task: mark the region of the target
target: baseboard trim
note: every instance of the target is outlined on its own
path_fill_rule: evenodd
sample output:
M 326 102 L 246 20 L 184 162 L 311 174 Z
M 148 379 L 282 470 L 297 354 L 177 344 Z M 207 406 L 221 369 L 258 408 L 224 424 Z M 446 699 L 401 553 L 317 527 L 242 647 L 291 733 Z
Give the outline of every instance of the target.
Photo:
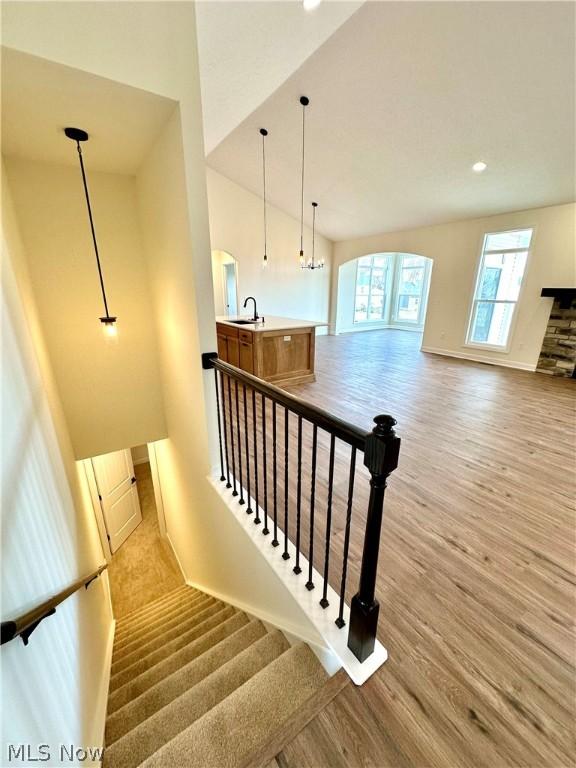
M 199 590 L 221 601 L 229 604 L 241 611 L 263 622 L 280 630 L 291 637 L 308 644 L 320 659 L 322 662 L 322 658 L 329 649 L 318 644 L 298 628 L 268 613 L 225 593 L 214 590 L 201 583 L 188 579 L 185 583 L 191 587 Z
M 143 458 L 135 460 L 133 460 L 133 464 L 134 466 L 143 464 L 148 463 L 150 461 L 148 457 L 147 458 Z
M 166 538 L 171 548 L 177 563 L 182 576 L 184 582 L 190 586 L 185 572 L 179 557 L 176 549 L 168 531 L 166 533 Z
M 168 542 L 172 550 L 186 584 L 230 605 L 274 628 L 280 629 L 287 637 L 288 641 L 292 644 L 299 641 L 305 642 L 315 654 L 329 675 L 334 675 L 342 666 L 329 647 L 320 645 L 313 639 L 291 624 L 283 621 L 276 616 L 260 610 L 252 605 L 239 600 L 230 595 L 213 589 L 200 582 L 187 578 L 170 536 L 167 535 Z
M 103 748 L 105 747 L 105 732 L 110 681 L 114 641 L 116 625 L 116 620 L 113 618 L 111 622 L 104 659 L 104 672 L 98 694 L 96 710 L 94 720 L 94 736 L 89 745 L 96 745 Z M 101 765 L 102 761 L 92 763 L 96 765 Z
M 475 362 L 533 372 L 536 370 L 536 365 L 517 361 L 478 355 L 429 346 L 422 346 L 420 351 L 433 354 L 467 360 Z
M 349 605 L 344 604 L 343 617 L 346 624 L 346 629 L 337 629 L 335 622 L 334 607 L 339 605 L 339 597 L 328 584 L 327 591 L 327 598 L 332 611 L 323 610 L 319 604 L 317 589 L 310 593 L 305 586 L 306 579 L 295 576 L 292 569 L 296 553 L 294 544 L 288 539 L 288 552 L 291 557 L 287 560 L 282 559 L 278 548 L 271 547 L 267 538 L 261 535 L 261 529 L 253 524 L 253 517 L 246 514 L 245 508 L 239 506 L 230 489 L 217 479 L 218 475 L 207 478 L 229 509 L 231 513 L 249 537 L 289 593 L 299 606 L 320 637 L 323 645 L 335 656 L 338 662 L 346 671 L 356 685 L 361 685 L 387 660 L 388 654 L 380 642 L 376 640 L 374 651 L 364 663 L 360 663 L 348 647 L 347 643 L 350 611 Z M 250 606 L 238 606 L 286 632 L 300 637 L 300 630 L 296 631 L 292 628 L 281 625 L 276 617 L 259 616 Z M 305 556 L 300 552 L 300 564 L 304 574 L 310 566 Z M 313 581 L 321 585 L 323 577 L 313 568 Z M 318 644 L 316 640 L 311 643 L 307 637 L 300 638 L 312 647 Z M 278 529 L 278 538 L 283 539 L 283 532 L 279 524 Z M 222 599 L 236 605 L 234 601 L 222 595 Z M 207 591 L 202 585 L 193 585 L 200 589 Z M 251 506 L 255 509 L 255 500 L 251 499 Z

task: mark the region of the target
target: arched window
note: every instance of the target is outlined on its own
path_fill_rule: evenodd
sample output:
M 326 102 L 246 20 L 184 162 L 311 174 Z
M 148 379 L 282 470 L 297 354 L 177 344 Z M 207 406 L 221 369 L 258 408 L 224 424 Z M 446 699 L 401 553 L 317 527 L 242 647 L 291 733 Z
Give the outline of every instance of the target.
M 374 254 L 362 257 L 357 260 L 354 314 L 354 323 L 385 323 L 391 325 L 421 326 L 423 323 L 430 271 L 431 259 L 417 255 L 396 253 Z

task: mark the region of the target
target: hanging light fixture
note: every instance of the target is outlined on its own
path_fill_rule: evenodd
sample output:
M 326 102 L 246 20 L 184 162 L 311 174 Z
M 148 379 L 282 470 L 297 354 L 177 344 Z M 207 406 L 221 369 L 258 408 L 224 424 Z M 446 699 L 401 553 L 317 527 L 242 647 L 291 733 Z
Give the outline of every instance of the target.
M 324 268 L 324 258 L 322 257 L 319 262 L 315 263 L 315 230 L 316 210 L 318 206 L 318 202 L 312 202 L 313 214 L 312 237 L 312 250 L 311 257 L 306 264 L 302 264 L 301 267 L 303 269 L 308 269 L 312 270 Z
M 268 134 L 268 130 L 261 128 L 259 132 L 262 137 L 262 154 L 263 176 L 263 217 L 264 239 L 264 245 L 263 268 L 267 267 L 268 263 L 267 246 L 267 220 L 266 197 L 266 165 L 265 144 L 265 140 Z
M 81 129 L 71 127 L 68 127 L 63 130 L 67 137 L 76 143 L 87 206 L 90 225 L 96 260 L 105 313 L 102 317 L 99 318 L 105 335 L 110 338 L 115 338 L 117 335 L 116 316 L 111 316 L 108 307 L 102 270 L 99 255 L 88 189 L 81 148 L 81 142 L 87 141 L 89 137 L 88 133 Z
M 301 268 L 305 266 L 303 243 L 304 223 L 304 183 L 305 161 L 305 122 L 306 108 L 309 104 L 309 98 L 303 95 L 300 99 L 300 103 L 302 106 L 302 155 L 301 178 L 301 207 L 300 248 L 299 259 Z

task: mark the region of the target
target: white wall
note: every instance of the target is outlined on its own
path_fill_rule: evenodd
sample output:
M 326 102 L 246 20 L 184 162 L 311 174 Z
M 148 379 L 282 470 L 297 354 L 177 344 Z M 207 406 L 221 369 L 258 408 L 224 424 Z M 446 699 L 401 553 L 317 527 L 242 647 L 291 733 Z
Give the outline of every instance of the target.
M 251 605 L 254 610 L 318 642 L 320 638 L 299 608 L 252 544 L 206 479 L 212 465 L 206 414 L 214 412 L 213 372 L 203 374 L 199 365 L 201 350 L 197 319 L 199 310 L 214 319 L 213 309 L 206 299 L 197 305 L 194 298 L 194 278 L 191 267 L 192 261 L 201 257 L 191 240 L 186 207 L 186 188 L 182 162 L 183 152 L 180 116 L 177 110 L 141 170 L 137 180 L 143 233 L 148 260 L 155 310 L 159 331 L 161 368 L 169 439 L 155 443 L 168 534 L 187 578 L 195 584 L 217 594 L 233 603 Z M 204 375 L 209 385 L 205 397 L 201 394 Z
M 332 288 L 333 304 L 330 323 L 336 323 L 338 292 L 338 268 L 350 260 L 366 254 L 393 251 L 419 254 L 434 259 L 422 349 L 455 354 L 502 364 L 531 369 L 536 365 L 551 306 L 552 300 L 540 298 L 541 287 L 576 286 L 575 226 L 576 205 L 569 204 L 452 223 L 335 243 Z M 467 348 L 464 344 L 475 277 L 485 232 L 534 227 L 533 243 L 519 303 L 509 352 L 500 352 Z
M 252 295 L 257 299 L 259 314 L 329 322 L 329 314 L 332 243 L 321 235 L 316 235 L 316 258 L 324 258 L 326 266 L 320 270 L 300 270 L 299 263 L 300 223 L 272 206 L 268 206 L 268 266 L 263 270 L 263 208 L 261 199 L 208 167 L 207 174 L 210 227 L 212 248 L 229 252 L 237 261 L 237 267 L 240 308 L 247 296 Z M 311 245 L 311 229 L 305 228 L 305 254 L 309 256 Z
M 30 272 L 39 313 L 76 457 L 80 459 L 113 451 L 166 437 L 157 353 L 156 337 L 136 207 L 135 179 L 126 175 L 90 172 L 87 152 L 87 174 L 110 312 L 118 317 L 118 339 L 113 343 L 105 343 L 99 318 L 104 312 L 95 258 L 79 168 L 41 163 L 12 157 L 6 159 L 6 167 L 27 252 Z
M 3 171 L 2 227 L 3 233 L 2 279 L 2 464 L 1 551 L 2 619 L 14 618 L 97 568 L 104 560 L 87 491 L 77 470 L 35 306 L 24 251 L 6 178 Z M 1 647 L 2 765 L 7 765 L 7 743 L 49 744 L 54 756 L 60 743 L 97 746 L 102 744 L 112 623 L 107 577 L 103 576 L 65 601 L 32 635 L 27 648 L 19 638 Z M 49 764 L 60 765 L 57 758 Z

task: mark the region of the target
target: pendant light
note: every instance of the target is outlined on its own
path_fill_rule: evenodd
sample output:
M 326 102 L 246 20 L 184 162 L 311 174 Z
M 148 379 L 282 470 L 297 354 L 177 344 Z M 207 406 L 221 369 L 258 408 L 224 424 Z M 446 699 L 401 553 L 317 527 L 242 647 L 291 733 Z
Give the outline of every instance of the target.
M 302 106 L 302 155 L 301 178 L 301 207 L 300 248 L 299 259 L 301 268 L 305 266 L 303 244 L 304 222 L 304 183 L 305 161 L 305 122 L 306 108 L 309 104 L 309 98 L 303 95 L 300 99 L 300 103 Z
M 81 129 L 70 127 L 64 129 L 65 135 L 71 140 L 76 142 L 88 213 L 98 272 L 104 307 L 105 315 L 99 318 L 105 335 L 109 338 L 115 338 L 117 335 L 116 316 L 112 316 L 109 312 L 103 276 L 99 255 L 90 201 L 81 148 L 81 142 L 86 142 L 89 137 L 88 133 Z
M 268 134 L 268 130 L 261 128 L 259 132 L 262 137 L 262 155 L 263 177 L 263 217 L 264 239 L 264 243 L 263 268 L 267 267 L 268 263 L 267 246 L 267 220 L 266 197 L 266 165 L 265 144 L 265 140 Z
M 317 264 L 315 261 L 315 230 L 316 210 L 318 206 L 318 202 L 312 202 L 313 214 L 312 237 L 312 252 L 311 257 L 306 264 L 302 264 L 301 267 L 303 269 L 308 269 L 312 270 L 324 268 L 324 261 L 323 257 Z

